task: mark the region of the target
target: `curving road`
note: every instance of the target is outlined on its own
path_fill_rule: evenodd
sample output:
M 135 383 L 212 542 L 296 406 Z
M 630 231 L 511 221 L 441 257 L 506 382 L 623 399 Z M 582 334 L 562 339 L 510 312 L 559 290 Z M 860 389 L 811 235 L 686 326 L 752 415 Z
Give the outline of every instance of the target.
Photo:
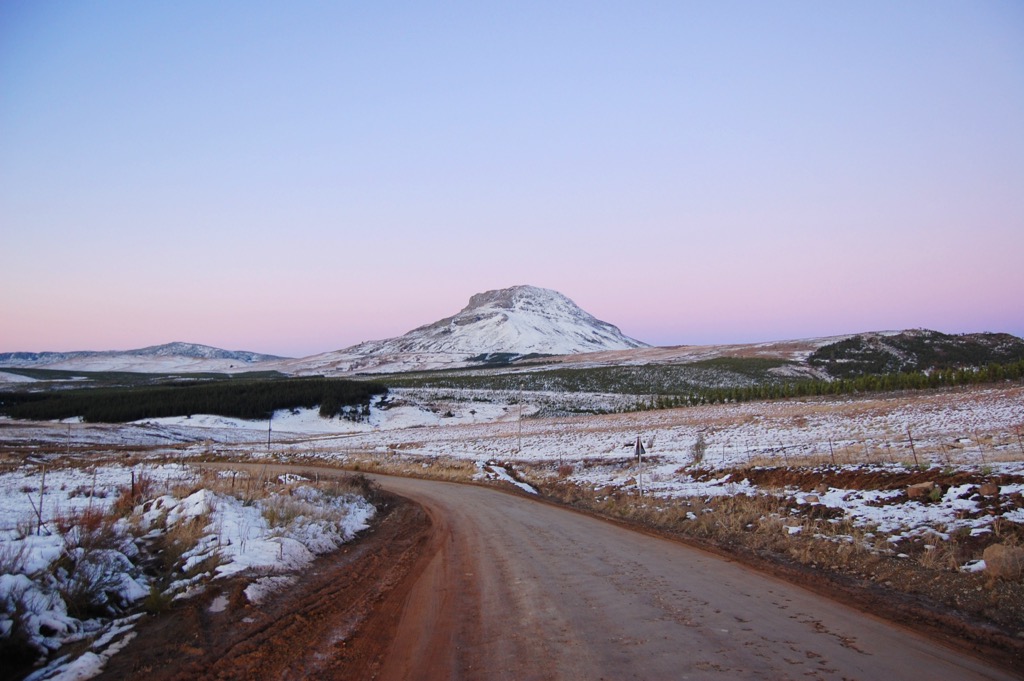
M 641 534 L 598 519 L 490 489 L 430 481 L 377 477 L 382 487 L 422 504 L 433 523 L 431 545 L 404 601 L 395 636 L 378 672 L 381 679 L 560 679 L 838 679 L 1010 679 L 1016 677 L 882 621 L 744 567 L 678 543 Z

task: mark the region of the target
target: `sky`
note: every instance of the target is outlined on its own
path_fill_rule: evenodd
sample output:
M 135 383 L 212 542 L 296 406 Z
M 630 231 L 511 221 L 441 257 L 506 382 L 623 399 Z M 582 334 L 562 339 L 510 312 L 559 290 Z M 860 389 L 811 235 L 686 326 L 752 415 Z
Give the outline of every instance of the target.
M 657 345 L 740 343 L 921 327 L 952 333 L 998 330 L 1024 336 L 1024 7 L 1019 1 L 539 2 L 123 2 L 4 0 L 0 5 L 0 352 L 132 349 L 174 341 L 300 357 L 394 336 L 460 311 L 473 293 L 522 284 L 554 289 L 630 336 Z

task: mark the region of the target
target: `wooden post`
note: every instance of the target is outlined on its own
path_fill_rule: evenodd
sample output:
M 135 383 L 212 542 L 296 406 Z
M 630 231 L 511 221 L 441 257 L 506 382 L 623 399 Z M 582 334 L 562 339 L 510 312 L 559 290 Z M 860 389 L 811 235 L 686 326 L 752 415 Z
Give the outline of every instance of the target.
M 642 499 L 644 495 L 642 478 L 643 470 L 643 462 L 642 458 L 645 451 L 640 436 L 637 436 L 634 448 L 637 462 L 639 467 L 637 480 L 638 478 L 639 495 Z
M 837 465 L 836 464 L 834 451 L 832 438 L 830 437 L 829 436 L 829 441 L 831 460 L 833 466 Z
M 42 518 L 42 514 L 44 498 L 45 488 L 46 467 L 44 463 L 42 466 L 42 476 L 40 490 L 39 507 L 37 517 L 38 521 L 37 528 L 37 536 L 41 536 L 41 527 L 43 523 Z
M 983 465 L 987 465 L 987 461 L 986 461 L 980 433 L 981 432 L 975 431 L 975 437 L 978 444 L 979 454 L 981 458 Z
M 88 503 L 88 508 L 91 512 L 91 508 L 95 494 L 95 489 L 97 469 L 94 467 L 93 471 L 89 502 Z
M 912 451 L 915 463 L 915 467 L 920 467 L 917 455 L 916 454 L 916 450 L 910 429 L 908 427 L 907 431 L 908 437 Z

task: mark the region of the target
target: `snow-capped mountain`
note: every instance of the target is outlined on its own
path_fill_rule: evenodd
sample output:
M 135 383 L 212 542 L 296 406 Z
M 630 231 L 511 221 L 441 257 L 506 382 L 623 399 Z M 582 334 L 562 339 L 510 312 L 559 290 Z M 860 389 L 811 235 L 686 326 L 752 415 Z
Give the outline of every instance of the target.
M 467 353 L 473 355 L 497 353 L 566 355 L 597 351 L 646 347 L 646 343 L 624 336 L 617 327 L 597 319 L 577 306 L 573 301 L 556 291 L 530 286 L 518 286 L 476 294 L 471 297 L 467 306 L 455 315 L 413 330 L 398 338 L 361 344 L 355 347 L 371 354 L 423 352 Z
M 215 371 L 246 370 L 265 362 L 281 360 L 281 357 L 245 351 L 230 351 L 203 345 L 178 342 L 125 351 L 26 352 L 0 353 L 0 366 L 16 368 L 32 368 L 63 369 L 81 371 L 138 371 L 142 372 Z
M 397 338 L 367 342 L 342 350 L 288 363 L 297 371 L 360 372 L 381 372 L 443 367 L 472 363 L 472 359 L 496 355 L 522 356 L 531 354 L 566 355 L 647 347 L 645 343 L 626 336 L 615 326 L 597 319 L 577 306 L 573 301 L 556 291 L 530 286 L 516 286 L 473 295 L 464 309 L 452 316 L 417 328 Z

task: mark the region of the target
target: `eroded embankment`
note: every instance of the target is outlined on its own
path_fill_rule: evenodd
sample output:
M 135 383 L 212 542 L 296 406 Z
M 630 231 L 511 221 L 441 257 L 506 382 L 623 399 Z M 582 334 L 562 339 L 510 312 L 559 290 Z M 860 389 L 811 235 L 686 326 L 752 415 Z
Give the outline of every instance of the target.
M 189 679 L 373 678 L 387 650 L 410 583 L 419 569 L 432 532 L 430 519 L 421 507 L 398 496 L 382 493 L 378 506 L 380 513 L 368 535 L 319 560 L 293 585 L 257 605 L 247 603 L 243 590 L 247 582 L 240 579 L 212 585 L 204 594 L 175 605 L 170 611 L 143 621 L 137 627 L 138 635 L 127 648 L 111 659 L 100 679 L 143 679 L 150 681 L 175 681 Z M 229 605 L 220 612 L 211 612 L 211 603 L 226 596 Z

